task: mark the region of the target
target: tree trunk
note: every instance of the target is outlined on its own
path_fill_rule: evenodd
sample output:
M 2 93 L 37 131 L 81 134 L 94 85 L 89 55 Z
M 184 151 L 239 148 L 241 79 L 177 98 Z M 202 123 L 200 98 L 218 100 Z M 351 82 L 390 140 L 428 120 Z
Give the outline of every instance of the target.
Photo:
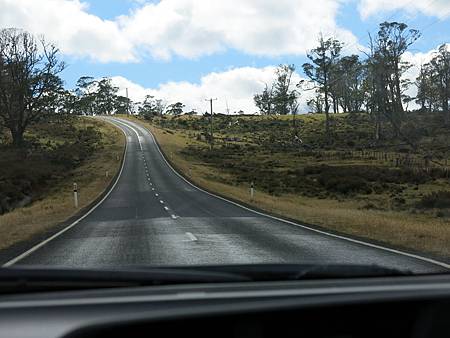
M 376 114 L 375 119 L 375 140 L 378 142 L 381 138 L 381 119 L 380 112 L 377 111 L 375 114 Z
M 13 142 L 13 146 L 17 148 L 18 148 L 22 147 L 23 143 L 23 135 L 24 131 L 19 128 L 14 128 L 10 130 Z
M 329 105 L 328 96 L 328 92 L 326 89 L 324 93 L 325 99 L 325 114 L 326 118 L 325 125 L 325 130 L 326 136 L 325 134 L 327 144 L 330 144 L 331 139 L 330 134 L 330 127 L 329 110 L 330 106 Z
M 445 98 L 443 102 L 443 106 L 444 120 L 445 125 L 449 125 L 450 121 L 450 114 L 449 109 L 448 98 Z

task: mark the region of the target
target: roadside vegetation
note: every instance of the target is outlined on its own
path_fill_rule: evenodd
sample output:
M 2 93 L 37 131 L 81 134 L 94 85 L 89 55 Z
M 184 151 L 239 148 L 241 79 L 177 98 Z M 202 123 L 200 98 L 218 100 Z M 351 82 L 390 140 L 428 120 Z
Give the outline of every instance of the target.
M 26 31 L 12 28 L 0 29 L 0 249 L 4 249 L 18 242 L 43 234 L 69 218 L 91 203 L 104 192 L 119 169 L 124 147 L 124 136 L 118 129 L 100 120 L 83 116 L 83 111 L 93 114 L 104 113 L 112 109 L 109 103 L 114 102 L 114 107 L 118 107 L 120 99 L 114 95 L 108 80 L 99 81 L 95 92 L 90 94 L 89 99 L 95 98 L 95 106 L 86 106 L 86 98 L 73 100 L 68 91 L 64 89 L 63 82 L 59 76 L 66 66 L 60 61 L 57 47 L 46 42 L 44 38 L 37 39 Z M 75 209 L 73 197 L 73 183 L 77 183 L 79 191 L 79 206 Z
M 6 135 L 0 145 L 0 214 L 0 250 L 48 231 L 77 213 L 96 199 L 108 186 L 120 167 L 125 141 L 122 133 L 110 124 L 99 120 L 85 117 L 69 117 L 32 125 L 24 136 L 24 142 L 28 146 L 19 149 L 12 147 Z M 76 181 L 79 192 L 79 207 L 75 209 L 73 195 L 73 185 Z

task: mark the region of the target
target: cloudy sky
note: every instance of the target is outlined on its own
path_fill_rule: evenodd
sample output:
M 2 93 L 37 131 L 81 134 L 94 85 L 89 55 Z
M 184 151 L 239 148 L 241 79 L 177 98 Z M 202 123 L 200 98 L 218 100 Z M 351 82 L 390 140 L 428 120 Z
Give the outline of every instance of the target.
M 333 36 L 345 42 L 344 54 L 360 53 L 368 43 L 368 33 L 375 34 L 381 21 L 401 21 L 423 32 L 423 36 L 405 57 L 416 65 L 408 73 L 414 77 L 421 63 L 426 62 L 439 44 L 450 42 L 450 0 L 220 0 L 164 0 L 160 1 L 126 0 L 0 0 L 0 27 L 19 27 L 36 34 L 43 34 L 60 47 L 63 58 L 69 66 L 62 75 L 67 85 L 71 89 L 80 76 L 112 77 L 123 93 L 128 88 L 132 99 L 139 100 L 146 94 L 152 94 L 171 102 L 181 100 L 189 109 L 206 110 L 206 97 L 218 97 L 216 112 L 224 111 L 227 104 L 231 111 L 243 110 L 247 112 L 255 112 L 251 97 L 273 78 L 274 67 L 281 63 L 293 63 L 300 67 L 306 60 L 305 53 L 316 45 L 318 35 Z M 304 77 L 299 69 L 296 79 Z

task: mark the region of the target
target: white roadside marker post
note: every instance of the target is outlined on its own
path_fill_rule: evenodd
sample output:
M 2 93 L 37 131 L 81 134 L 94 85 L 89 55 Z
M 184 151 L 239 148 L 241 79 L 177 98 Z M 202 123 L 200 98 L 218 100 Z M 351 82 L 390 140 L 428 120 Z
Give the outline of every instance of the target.
M 74 200 L 74 204 L 75 208 L 78 208 L 78 190 L 77 183 L 74 183 L 73 186 Z
M 250 190 L 250 197 L 252 201 L 254 197 L 254 183 L 252 180 Z

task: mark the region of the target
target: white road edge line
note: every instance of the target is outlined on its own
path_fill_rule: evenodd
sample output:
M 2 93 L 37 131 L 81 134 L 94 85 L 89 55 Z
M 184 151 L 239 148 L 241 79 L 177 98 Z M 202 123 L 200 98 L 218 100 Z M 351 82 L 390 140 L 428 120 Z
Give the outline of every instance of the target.
M 140 127 L 145 129 L 149 134 L 154 142 L 155 146 L 165 162 L 173 172 L 191 186 L 198 190 L 203 192 L 209 195 L 232 204 L 259 215 L 263 216 L 296 226 L 318 233 L 331 237 L 336 238 L 369 247 L 413 258 L 449 269 L 450 269 L 450 264 L 442 262 L 426 257 L 390 248 L 375 244 L 370 243 L 331 233 L 304 225 L 290 221 L 258 211 L 252 209 L 238 203 L 204 190 L 190 182 L 173 168 L 164 155 L 150 130 L 142 126 Z M 134 129 L 134 125 L 126 125 L 132 129 Z
M 50 237 L 36 245 L 31 248 L 20 255 L 10 260 L 1 266 L 3 267 L 9 267 L 13 265 L 19 261 L 25 258 L 43 246 L 72 228 L 94 211 L 98 207 L 106 200 L 116 186 L 122 174 L 126 160 L 128 146 L 128 142 L 125 142 L 124 156 L 120 170 L 118 175 L 113 185 L 101 200 L 95 205 L 91 209 L 78 219 L 66 227 Z M 123 129 L 119 128 L 126 137 L 128 136 Z M 109 122 L 113 124 L 115 123 Z M 114 126 L 118 127 L 117 125 Z
M 190 240 L 191 241 L 198 241 L 198 238 L 190 232 L 186 232 L 185 234 Z
M 142 152 L 143 150 L 141 140 L 139 135 L 137 131 L 136 130 L 125 123 L 115 118 L 112 119 L 122 125 L 124 125 L 131 129 L 136 135 L 139 143 L 140 149 Z M 145 161 L 145 157 L 143 154 L 142 156 L 144 159 Z

